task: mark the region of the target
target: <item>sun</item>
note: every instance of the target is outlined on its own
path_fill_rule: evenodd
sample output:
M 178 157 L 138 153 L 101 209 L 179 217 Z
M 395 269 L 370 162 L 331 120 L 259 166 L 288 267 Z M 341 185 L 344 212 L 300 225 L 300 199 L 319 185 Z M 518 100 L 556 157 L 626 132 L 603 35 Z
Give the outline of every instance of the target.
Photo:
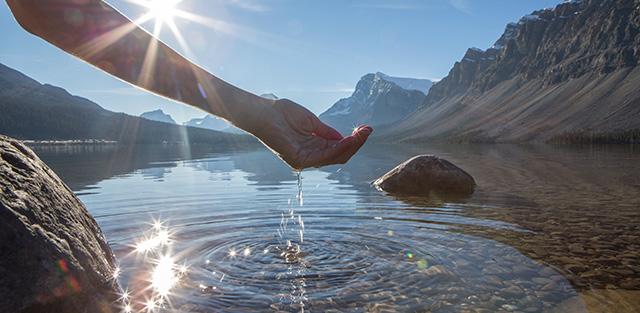
M 144 3 L 144 6 L 148 8 L 148 14 L 154 19 L 158 22 L 163 23 L 167 23 L 172 21 L 177 12 L 176 5 L 182 0 L 149 0 Z

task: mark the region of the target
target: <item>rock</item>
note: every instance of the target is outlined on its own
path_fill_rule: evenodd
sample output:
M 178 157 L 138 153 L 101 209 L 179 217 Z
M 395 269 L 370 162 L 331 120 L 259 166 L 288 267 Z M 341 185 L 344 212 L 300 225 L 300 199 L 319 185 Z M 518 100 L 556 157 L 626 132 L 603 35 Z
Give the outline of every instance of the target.
M 0 312 L 98 312 L 119 312 L 116 303 L 119 288 L 114 281 L 115 259 L 97 223 L 89 214 L 83 205 L 52 170 L 47 167 L 31 150 L 18 141 L 0 135 L 0 295 Z
M 379 189 L 393 194 L 408 195 L 430 196 L 435 195 L 468 195 L 473 193 L 476 184 L 473 178 L 463 170 L 448 161 L 432 155 L 418 155 L 400 164 L 373 182 L 374 186 Z

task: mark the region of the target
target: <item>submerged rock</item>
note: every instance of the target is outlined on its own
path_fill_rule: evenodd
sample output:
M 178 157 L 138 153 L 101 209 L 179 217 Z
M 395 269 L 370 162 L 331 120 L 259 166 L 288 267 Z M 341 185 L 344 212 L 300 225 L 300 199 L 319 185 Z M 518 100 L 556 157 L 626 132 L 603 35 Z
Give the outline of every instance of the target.
M 448 161 L 432 155 L 418 155 L 400 164 L 373 182 L 374 186 L 379 189 L 393 194 L 404 195 L 413 195 L 417 196 L 468 195 L 473 193 L 476 184 L 472 176 Z
M 114 283 L 115 259 L 99 227 L 83 205 L 54 172 L 50 169 L 28 148 L 18 141 L 4 136 L 0 136 L 0 296 L 0 312 L 97 312 L 118 312 L 116 300 L 120 288 Z

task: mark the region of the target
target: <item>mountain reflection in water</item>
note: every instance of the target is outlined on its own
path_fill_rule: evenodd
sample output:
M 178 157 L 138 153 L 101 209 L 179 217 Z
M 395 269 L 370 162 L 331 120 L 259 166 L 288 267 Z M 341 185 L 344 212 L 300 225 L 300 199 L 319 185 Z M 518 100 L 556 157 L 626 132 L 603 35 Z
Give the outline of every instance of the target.
M 296 175 L 267 150 L 225 151 L 207 147 L 176 147 L 164 146 L 36 148 L 36 152 L 67 182 L 97 219 L 121 263 L 120 283 L 127 287 L 135 281 L 136 258 L 127 257 L 136 241 L 143 237 L 153 219 L 163 219 L 171 229 L 175 261 L 188 267 L 188 272 L 173 289 L 170 308 L 196 312 L 238 312 L 273 310 L 322 312 L 332 309 L 339 311 L 484 311 L 632 312 L 640 310 L 640 202 L 640 153 L 631 146 L 597 146 L 575 147 L 501 145 L 407 145 L 386 146 L 370 144 L 345 165 L 306 170 L 302 173 L 305 203 L 295 211 L 304 217 L 304 271 L 294 271 L 275 248 L 280 246 L 278 232 L 283 214 L 297 195 Z M 412 155 L 424 153 L 436 154 L 467 170 L 478 182 L 476 193 L 466 199 L 395 198 L 373 189 L 369 182 Z M 304 285 L 302 298 L 291 297 L 302 290 L 300 283 Z

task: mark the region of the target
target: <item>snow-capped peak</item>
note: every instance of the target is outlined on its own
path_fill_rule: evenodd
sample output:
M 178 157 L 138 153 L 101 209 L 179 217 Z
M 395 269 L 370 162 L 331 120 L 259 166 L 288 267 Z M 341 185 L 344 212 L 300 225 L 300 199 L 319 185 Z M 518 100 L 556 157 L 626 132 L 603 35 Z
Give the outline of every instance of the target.
M 383 80 L 393 83 L 402 88 L 408 90 L 415 90 L 420 91 L 426 95 L 433 84 L 433 81 L 426 79 L 409 78 L 401 77 L 396 77 L 390 76 L 380 72 L 376 72 L 375 76 Z
M 260 97 L 272 100 L 277 100 L 279 99 L 275 94 L 271 93 L 263 93 L 265 94 L 261 94 Z

